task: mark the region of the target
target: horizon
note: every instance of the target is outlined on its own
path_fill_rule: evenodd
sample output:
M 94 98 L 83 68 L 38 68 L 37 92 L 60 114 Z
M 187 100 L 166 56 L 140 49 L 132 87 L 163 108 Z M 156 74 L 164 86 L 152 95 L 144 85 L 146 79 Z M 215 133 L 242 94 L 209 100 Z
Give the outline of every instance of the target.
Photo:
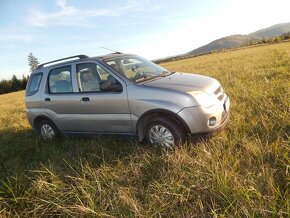
M 0 79 L 10 79 L 14 74 L 18 77 L 30 74 L 27 59 L 28 55 L 31 51 L 40 63 L 78 54 L 94 56 L 111 52 L 100 47 L 105 47 L 126 53 L 134 53 L 149 59 L 158 59 L 185 53 L 204 45 L 212 41 L 229 35 L 240 34 L 248 34 L 277 24 L 289 22 L 287 7 L 290 3 L 285 0 L 269 1 L 254 1 L 246 0 L 242 2 L 226 0 L 218 2 L 211 0 L 201 2 L 185 0 L 174 2 L 169 2 L 162 0 L 157 3 L 150 0 L 139 1 L 133 0 L 94 2 L 86 0 L 80 2 L 75 0 L 56 0 L 40 2 L 36 0 L 22 1 L 1 0 L 0 4 L 1 24 L 0 35 Z

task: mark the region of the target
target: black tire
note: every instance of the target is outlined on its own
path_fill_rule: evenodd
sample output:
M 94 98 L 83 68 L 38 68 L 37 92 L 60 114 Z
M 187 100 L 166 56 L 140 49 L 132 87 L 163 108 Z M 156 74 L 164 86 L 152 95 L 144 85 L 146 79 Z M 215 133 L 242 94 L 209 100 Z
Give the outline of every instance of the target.
M 163 117 L 156 117 L 152 119 L 149 123 L 146 128 L 146 142 L 149 144 L 160 144 L 164 146 L 164 144 L 160 143 L 156 143 L 152 142 L 152 136 L 150 140 L 150 130 L 155 126 L 161 126 L 166 128 L 170 132 L 173 137 L 174 142 L 173 146 L 168 147 L 166 144 L 165 147 L 172 148 L 180 145 L 186 141 L 186 133 L 183 127 L 174 120 L 174 118 L 167 117 L 161 116 Z
M 39 121 L 36 127 L 37 127 L 37 132 L 38 136 L 45 140 L 53 140 L 59 138 L 61 136 L 60 132 L 56 126 L 55 125 L 55 124 L 48 120 L 44 119 L 40 121 Z M 52 129 L 51 130 L 53 133 L 50 138 L 47 134 L 45 137 L 43 130 L 44 131 L 47 127 L 47 131 L 48 130 Z

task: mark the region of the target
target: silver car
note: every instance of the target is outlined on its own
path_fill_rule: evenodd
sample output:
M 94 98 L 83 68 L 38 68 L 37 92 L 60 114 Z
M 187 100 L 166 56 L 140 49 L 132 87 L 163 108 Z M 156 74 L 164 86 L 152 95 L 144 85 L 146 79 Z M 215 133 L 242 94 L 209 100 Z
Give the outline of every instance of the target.
M 158 144 L 170 148 L 186 140 L 189 135 L 212 132 L 223 126 L 228 121 L 230 100 L 217 80 L 206 76 L 177 72 L 171 72 L 145 59 L 135 55 L 118 53 L 95 57 L 81 55 L 65 58 L 39 65 L 31 74 L 26 90 L 26 109 L 28 121 L 41 137 L 45 139 L 51 139 L 61 135 L 82 134 L 116 134 L 137 136 L 140 141 L 146 140 L 148 144 Z

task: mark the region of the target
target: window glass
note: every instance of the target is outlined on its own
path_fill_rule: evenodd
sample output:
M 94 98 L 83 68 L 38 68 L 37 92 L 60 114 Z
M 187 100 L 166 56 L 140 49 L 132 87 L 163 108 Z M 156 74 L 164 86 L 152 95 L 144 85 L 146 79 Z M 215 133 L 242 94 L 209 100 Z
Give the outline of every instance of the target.
M 27 86 L 26 92 L 26 96 L 30 96 L 38 92 L 40 84 L 42 77 L 42 73 L 36 73 L 31 75 Z
M 115 81 L 114 77 L 112 76 L 108 73 L 102 68 L 98 65 L 94 63 L 85 63 L 83 64 L 78 64 L 77 67 L 77 77 L 79 89 L 80 92 L 97 92 L 101 91 L 100 88 L 100 84 L 103 82 L 108 80 Z
M 126 74 L 127 78 L 131 79 L 135 78 L 136 74 L 139 72 L 145 72 L 156 73 L 156 69 L 149 65 L 144 64 L 142 61 L 134 58 L 126 58 L 128 59 L 123 59 L 121 62 L 125 71 L 125 76 Z
M 115 61 L 107 61 L 106 63 L 112 68 L 118 72 L 124 75 L 124 73 L 120 65 L 121 60 L 115 60 L 117 61 L 113 60 Z
M 52 93 L 68 93 L 73 92 L 72 81 L 71 71 L 71 67 L 69 66 L 65 66 L 67 67 L 63 67 L 51 70 L 49 74 L 49 92 Z
M 114 59 L 111 59 L 105 62 L 117 71 L 122 74 L 130 80 L 137 83 L 147 80 L 159 77 L 163 77 L 170 73 L 170 72 L 156 64 L 143 58 L 136 56 L 127 56 L 123 57 L 118 57 Z

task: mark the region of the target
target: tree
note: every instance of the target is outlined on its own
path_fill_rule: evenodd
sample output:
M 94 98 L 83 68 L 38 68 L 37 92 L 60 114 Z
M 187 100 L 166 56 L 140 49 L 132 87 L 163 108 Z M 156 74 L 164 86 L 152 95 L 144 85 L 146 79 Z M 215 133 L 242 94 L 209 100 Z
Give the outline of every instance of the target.
M 21 89 L 24 90 L 26 87 L 29 77 L 30 76 L 26 76 L 22 75 L 22 79 L 20 81 L 21 85 Z
M 30 52 L 28 56 L 28 63 L 30 68 L 30 72 L 31 72 L 36 69 L 39 64 L 38 59 Z
M 14 75 L 13 75 L 11 80 L 11 84 L 13 91 L 17 91 L 21 90 L 21 83 L 19 79 Z
M 0 83 L 0 94 L 3 94 L 11 92 L 12 88 L 11 82 L 7 80 L 1 80 Z

